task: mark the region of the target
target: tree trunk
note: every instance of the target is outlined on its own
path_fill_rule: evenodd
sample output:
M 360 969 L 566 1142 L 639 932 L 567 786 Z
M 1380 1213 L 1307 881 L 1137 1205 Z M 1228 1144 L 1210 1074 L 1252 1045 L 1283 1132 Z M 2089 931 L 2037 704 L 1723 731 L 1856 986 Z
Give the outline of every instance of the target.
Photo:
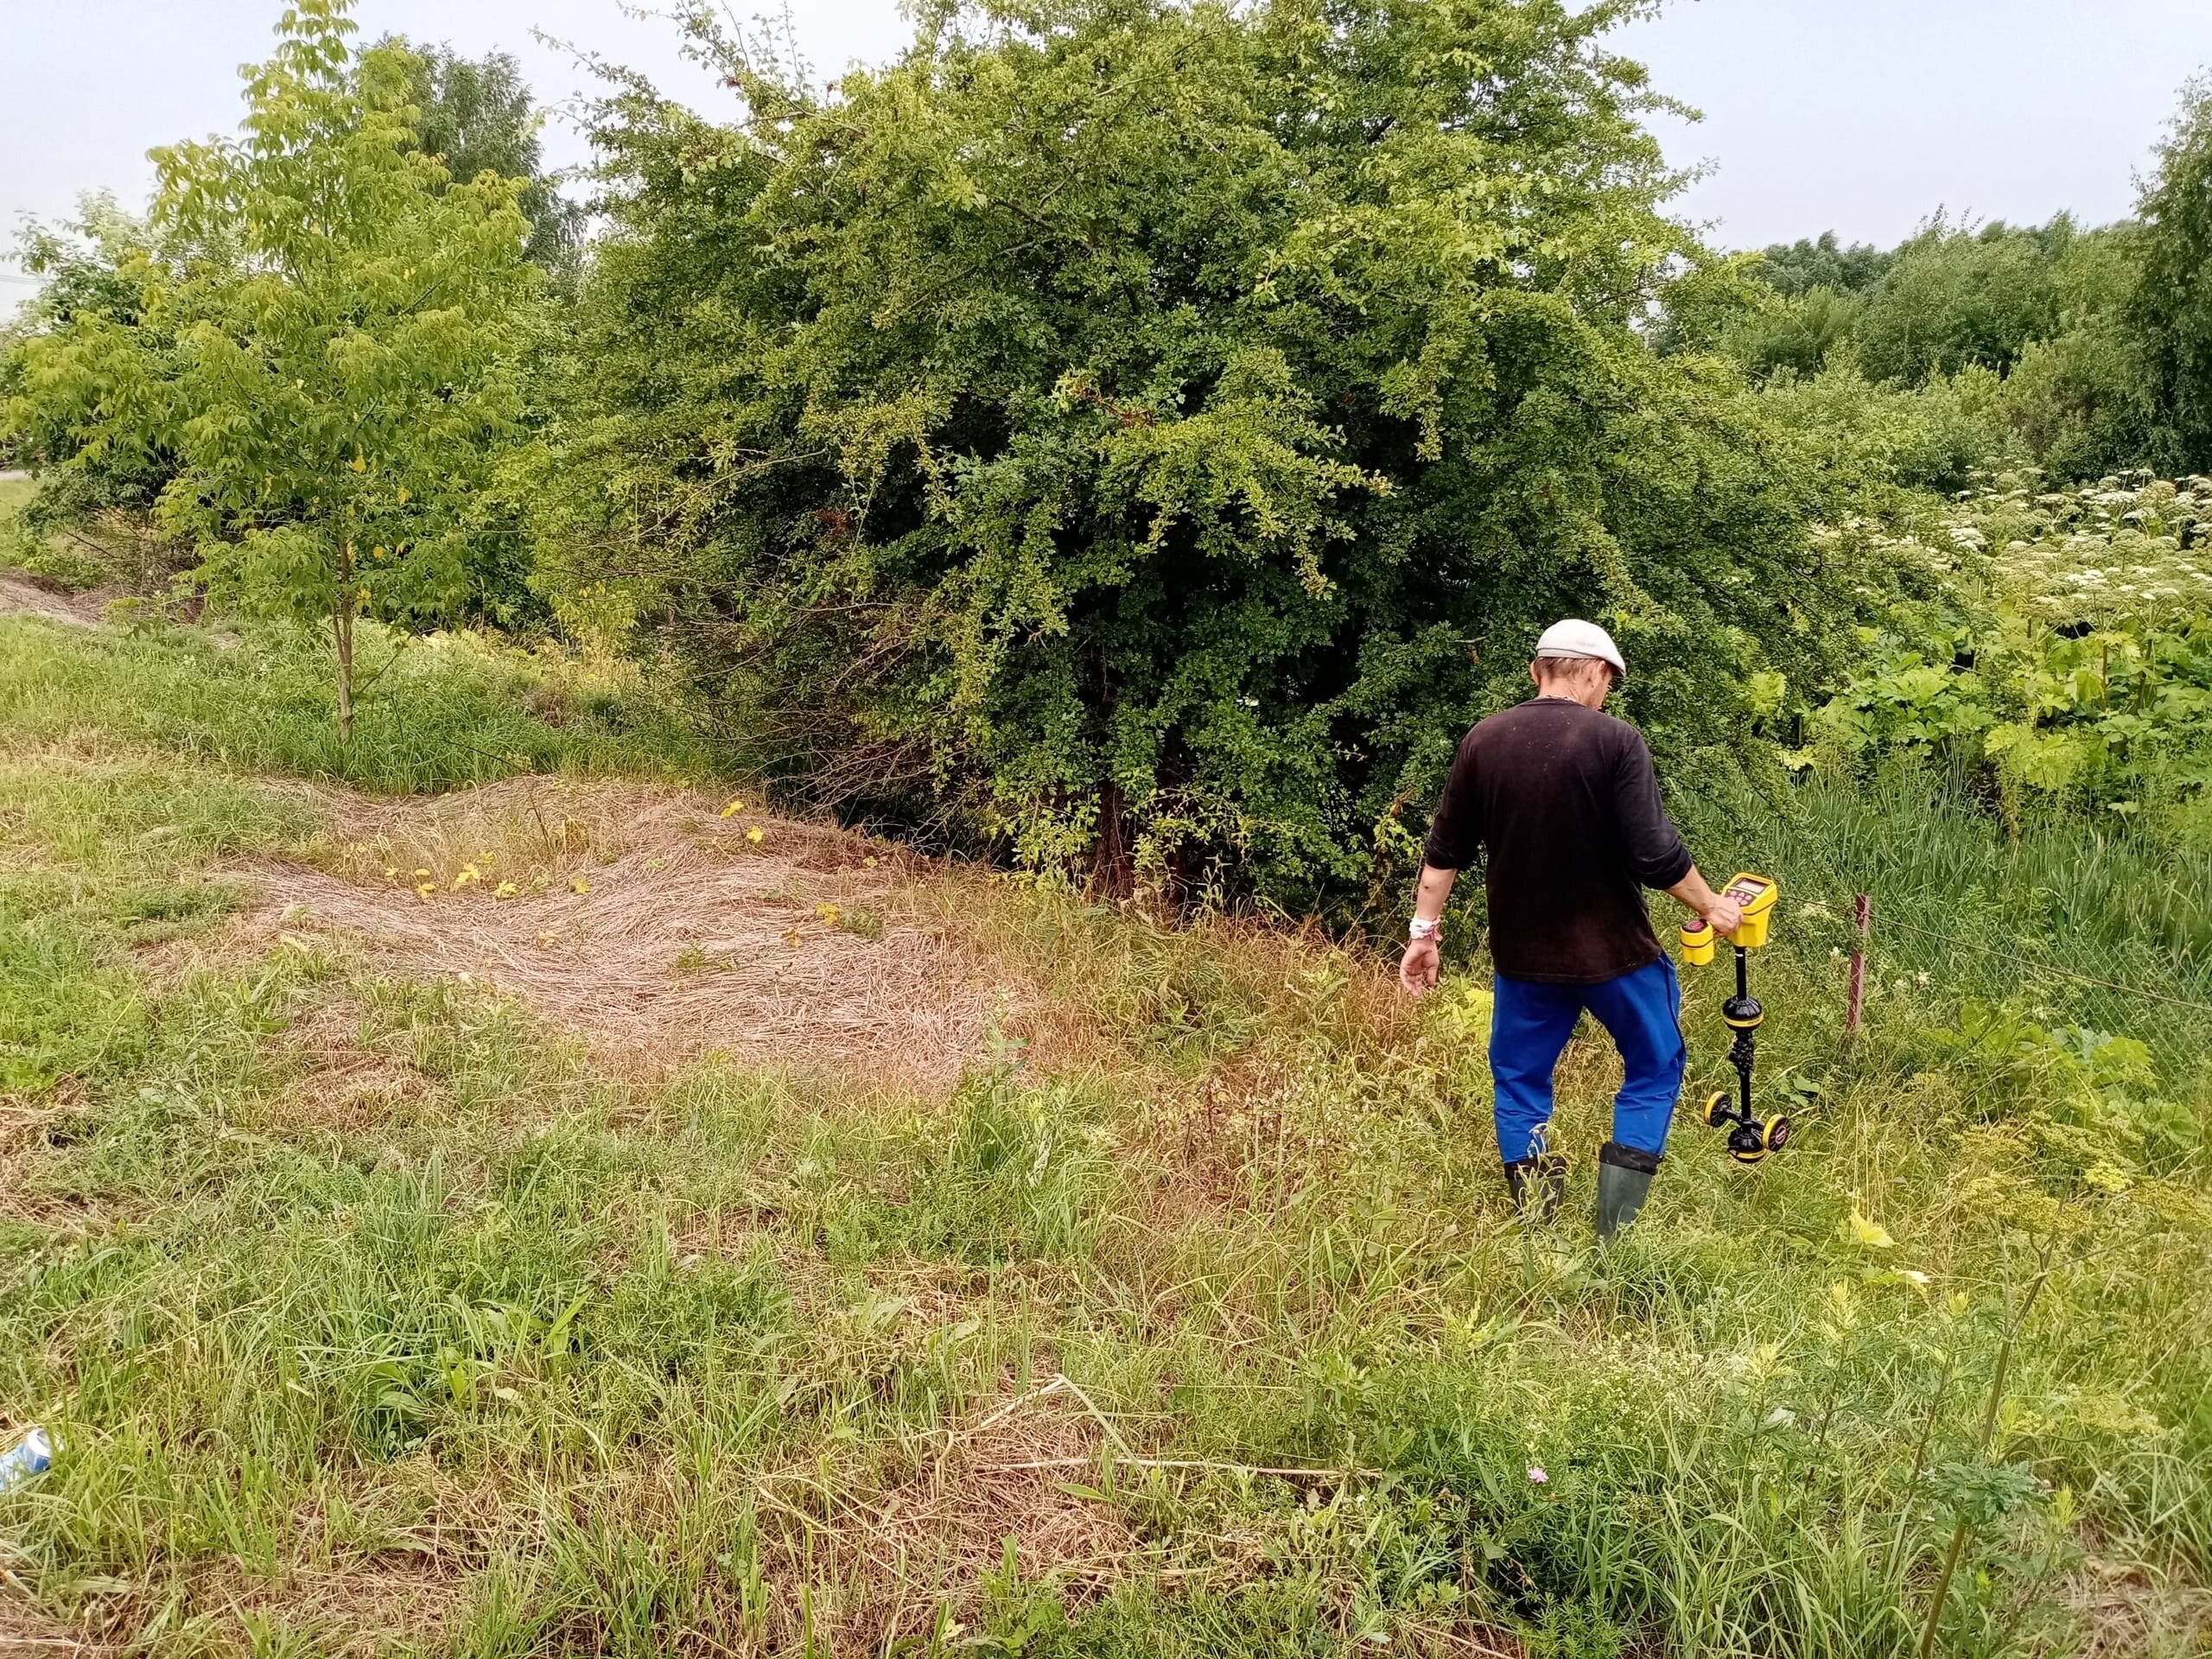
M 354 718 L 354 630 L 356 593 L 352 579 L 352 543 L 343 544 L 340 566 L 340 579 L 333 601 L 332 619 L 337 661 L 338 715 L 341 745 L 350 747 Z
M 1109 780 L 1101 784 L 1099 796 L 1099 816 L 1091 884 L 1095 895 L 1115 901 L 1131 898 L 1135 891 L 1134 844 L 1127 825 L 1125 799 L 1120 786 Z
M 1119 785 L 1108 777 L 1099 784 L 1098 812 L 1090 888 L 1094 896 L 1116 902 L 1133 897 L 1135 889 L 1134 846 L 1128 827 L 1126 798 Z M 1111 735 L 1116 690 L 1103 648 L 1094 647 L 1088 652 L 1096 682 L 1096 709 L 1100 760 L 1108 761 L 1112 753 Z

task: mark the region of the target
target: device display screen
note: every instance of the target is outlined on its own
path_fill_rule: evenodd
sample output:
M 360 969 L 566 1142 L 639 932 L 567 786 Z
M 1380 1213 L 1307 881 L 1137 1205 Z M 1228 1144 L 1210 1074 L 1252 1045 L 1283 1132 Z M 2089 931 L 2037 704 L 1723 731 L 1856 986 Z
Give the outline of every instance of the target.
M 1753 878 L 1747 878 L 1736 882 L 1728 889 L 1726 896 L 1734 900 L 1740 906 L 1750 906 L 1769 890 L 1770 883 Z

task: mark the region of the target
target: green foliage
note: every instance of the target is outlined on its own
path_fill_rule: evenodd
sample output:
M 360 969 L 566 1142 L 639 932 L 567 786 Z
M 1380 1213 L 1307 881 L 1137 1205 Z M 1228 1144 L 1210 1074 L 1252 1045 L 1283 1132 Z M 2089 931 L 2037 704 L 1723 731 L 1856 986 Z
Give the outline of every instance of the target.
M 421 46 L 394 37 L 378 44 L 400 48 L 409 53 L 409 99 L 416 112 L 416 143 L 423 152 L 439 160 L 451 181 L 472 181 L 487 172 L 501 179 L 522 181 L 515 203 L 531 224 L 526 256 L 556 275 L 573 275 L 582 256 L 586 213 L 582 206 L 561 195 L 557 181 L 543 171 L 539 133 L 543 121 L 514 56 L 494 51 L 476 60 L 461 57 L 448 45 Z
M 1707 324 L 1705 340 L 1741 364 L 1754 380 L 1784 391 L 1782 417 L 1801 426 L 1808 416 L 1846 443 L 1863 425 L 1866 465 L 1898 484 L 1956 491 L 1975 473 L 2030 461 L 2059 480 L 2088 480 L 2164 454 L 2153 376 L 2142 333 L 2132 317 L 2144 242 L 2133 224 L 2082 232 L 2063 214 L 2042 227 L 1960 226 L 1939 216 L 1894 251 L 1838 248 L 1832 232 L 1818 242 L 1768 250 L 1748 270 L 1756 280 Z M 1858 391 L 1866 415 L 1838 422 L 1793 393 L 1804 380 L 1830 378 L 1829 406 L 1854 375 L 1882 392 Z M 1925 428 L 1934 442 L 1898 442 L 1899 425 Z M 1682 332 L 1672 302 L 1667 328 Z
M 1757 379 L 1764 380 L 1783 370 L 1802 378 L 1818 375 L 1834 357 L 1840 367 L 1855 361 L 1856 334 L 1866 309 L 1862 298 L 1823 286 L 1789 295 L 1777 294 L 1752 305 L 1730 324 L 1718 343 Z
M 614 226 L 582 302 L 562 416 L 531 473 L 548 584 L 565 617 L 677 646 L 785 755 L 793 778 L 848 810 L 979 830 L 1036 865 L 1092 864 L 1109 891 L 1147 877 L 1192 893 L 1215 882 L 1303 905 L 1358 890 L 1404 804 L 1427 795 L 1468 721 L 1522 692 L 1533 636 L 1561 613 L 1599 615 L 1624 639 L 1635 714 L 1664 742 L 1714 733 L 1714 702 L 1770 649 L 1817 665 L 1847 608 L 1808 554 L 1802 459 L 1709 359 L 1655 358 L 1634 327 L 1687 239 L 1659 209 L 1675 181 L 1642 127 L 1643 73 L 1603 48 L 1629 6 L 1509 0 L 1334 10 L 1297 0 L 1250 8 L 1057 0 L 931 11 L 904 57 L 820 94 L 786 82 L 734 42 L 720 48 L 749 105 L 738 126 L 714 127 L 637 90 L 602 111 Z
M 1938 215 L 1895 250 L 1839 249 L 1831 232 L 1818 243 L 1768 250 L 1750 270 L 1760 289 L 1727 336 L 1727 348 L 1757 376 L 1785 367 L 1802 376 L 1847 361 L 1873 380 L 1916 387 L 1974 366 L 2006 374 L 2031 344 L 2120 314 L 2133 294 L 2136 242 L 2132 226 L 2082 232 L 2064 213 L 2041 227 L 2014 227 L 1998 221 L 1974 229 Z
M 1937 217 L 1897 249 L 1889 268 L 1869 295 L 1855 340 L 1859 364 L 1871 378 L 1913 385 L 1972 365 L 2000 372 L 2011 365 L 2028 341 L 2056 334 L 2059 318 L 2057 268 L 2079 233 L 2063 213 L 2044 227 L 2015 228 L 1995 221 L 1974 232 Z
M 35 535 L 107 510 L 148 513 L 177 467 L 175 454 L 158 439 L 121 446 L 96 444 L 77 423 L 74 399 L 54 396 L 42 374 L 34 374 L 45 350 L 39 339 L 111 323 L 137 330 L 149 351 L 166 353 L 174 348 L 174 327 L 148 318 L 139 270 L 161 255 L 152 227 L 123 210 L 107 194 L 81 198 L 77 219 L 53 227 L 32 222 L 22 232 L 17 257 L 26 271 L 40 279 L 40 288 L 0 331 L 0 451 L 48 474 L 31 511 L 29 527 Z
M 416 148 L 407 54 L 387 47 L 351 57 L 346 0 L 308 0 L 286 13 L 277 54 L 249 74 L 243 137 L 157 149 L 156 245 L 135 251 L 118 269 L 142 296 L 136 315 L 82 310 L 26 340 L 7 419 L 14 429 L 58 428 L 75 448 L 64 467 L 86 467 L 110 455 L 175 458 L 156 509 L 164 527 L 199 550 L 199 575 L 217 595 L 267 613 L 327 620 L 337 650 L 340 731 L 352 727 L 354 620 L 362 612 L 413 625 L 454 614 L 469 595 L 480 542 L 500 529 L 478 522 L 486 466 L 519 412 L 512 362 L 531 289 L 515 181 L 488 174 L 459 183 Z
M 2202 794 L 2212 765 L 2202 735 L 2212 708 L 2212 578 L 2202 547 L 2204 480 L 2153 481 L 2031 496 L 2026 488 L 1984 491 L 1960 503 L 1942 531 L 1948 546 L 1921 555 L 1946 570 L 1945 596 L 1936 604 L 1901 612 L 1887 630 L 1866 630 L 1873 661 L 1820 712 L 1818 753 L 1853 764 L 1889 754 L 1930 756 L 1962 768 L 1986 768 L 2012 814 L 2066 804 L 2101 810 L 2202 846 L 2212 817 Z
M 2060 481 L 2095 479 L 2163 454 L 2167 442 L 2160 433 L 2153 382 L 2141 342 L 2113 312 L 2091 315 L 2050 340 L 2030 340 L 2005 379 L 2001 407 L 2006 423 L 2045 473 Z
M 2026 461 L 2005 419 L 2005 386 L 1991 372 L 1976 368 L 1916 390 L 1873 383 L 1847 363 L 1802 379 L 1784 371 L 1770 380 L 1759 399 L 1767 418 L 1798 436 L 1834 498 L 1859 513 L 1878 513 L 1885 523 L 1893 522 L 1901 510 L 1896 489 L 1957 492 L 1998 465 Z M 1877 537 L 1868 548 L 1879 571 L 1884 539 Z
M 1880 281 L 1897 258 L 1897 253 L 1864 244 L 1841 245 L 1835 232 L 1829 230 L 1813 240 L 1802 238 L 1794 244 L 1769 245 L 1760 255 L 1755 275 L 1780 295 L 1796 296 L 1821 289 L 1839 295 L 1863 295 Z
M 2133 296 L 2129 317 L 2147 355 L 2160 415 L 2168 425 L 2177 465 L 2192 468 L 2212 466 L 2212 82 L 2199 80 L 2188 86 L 2171 130 L 2160 149 L 2158 169 L 2145 185 L 2140 200 L 2142 280 Z

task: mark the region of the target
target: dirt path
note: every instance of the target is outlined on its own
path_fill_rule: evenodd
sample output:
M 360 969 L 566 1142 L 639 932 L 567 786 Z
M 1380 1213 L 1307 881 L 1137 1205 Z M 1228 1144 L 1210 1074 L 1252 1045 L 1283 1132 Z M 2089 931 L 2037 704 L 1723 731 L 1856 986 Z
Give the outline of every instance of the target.
M 826 1064 L 868 1077 L 942 1087 L 987 1047 L 992 1026 L 1016 1019 L 1034 996 L 931 919 L 925 873 L 893 847 L 753 810 L 721 815 L 722 802 L 699 793 L 632 783 L 530 777 L 437 798 L 384 800 L 321 790 L 340 840 L 314 860 L 248 869 L 263 900 L 241 924 L 255 946 L 327 936 L 378 967 L 483 984 L 582 1034 L 602 1058 L 658 1072 L 710 1050 L 747 1063 Z
M 753 810 L 724 813 L 727 798 L 625 781 L 531 776 L 439 797 L 379 798 L 340 789 L 276 783 L 310 794 L 334 829 L 330 845 L 302 860 L 243 868 L 259 899 L 213 949 L 262 952 L 287 938 L 330 940 L 379 970 L 452 978 L 519 999 L 543 1017 L 581 1034 L 602 1060 L 659 1073 L 711 1050 L 743 1063 L 826 1065 L 867 1078 L 942 1088 L 988 1048 L 991 1032 L 1018 1021 L 1037 996 L 941 925 L 958 899 L 945 891 L 948 877 L 891 845 Z M 18 574 L 0 574 L 0 612 L 99 627 L 106 596 L 70 594 Z
M 0 615 L 29 614 L 69 624 L 89 626 L 99 625 L 111 594 L 73 593 L 18 573 L 0 573 Z

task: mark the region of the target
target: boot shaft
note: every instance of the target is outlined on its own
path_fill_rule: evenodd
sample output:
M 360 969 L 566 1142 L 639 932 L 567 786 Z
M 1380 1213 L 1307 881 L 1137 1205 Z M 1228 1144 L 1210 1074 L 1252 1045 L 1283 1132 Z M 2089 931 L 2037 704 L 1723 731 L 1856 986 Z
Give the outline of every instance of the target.
M 1634 1219 L 1644 1205 L 1661 1160 L 1659 1156 L 1609 1141 L 1600 1151 L 1598 1169 L 1596 1235 L 1600 1244 L 1609 1241 Z

